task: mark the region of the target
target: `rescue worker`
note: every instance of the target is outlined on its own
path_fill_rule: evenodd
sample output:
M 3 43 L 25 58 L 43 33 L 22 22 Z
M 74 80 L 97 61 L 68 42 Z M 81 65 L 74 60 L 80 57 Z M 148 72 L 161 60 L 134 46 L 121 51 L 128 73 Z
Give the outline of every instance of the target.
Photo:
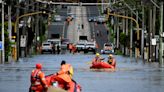
M 42 67 L 42 64 L 38 63 L 37 65 L 36 63 L 36 69 L 32 70 L 31 75 L 31 84 L 29 92 L 46 92 L 48 88 L 48 86 L 45 78 L 45 74 L 41 71 Z
M 96 55 L 94 59 L 93 58 L 92 63 L 97 62 L 101 62 L 102 59 L 103 61 L 103 58 L 101 58 L 99 53 L 96 53 Z
M 72 47 L 73 47 L 71 42 L 69 45 L 70 54 L 71 52 L 72 54 Z
M 74 86 L 72 86 L 73 80 L 72 82 L 73 72 L 73 67 L 69 64 L 65 63 L 67 62 L 63 60 L 61 63 L 61 67 L 59 71 L 59 72 L 56 73 L 57 76 L 62 79 L 67 83 L 68 92 L 73 92 L 71 91 L 75 89 Z
M 108 63 L 114 67 L 114 69 L 116 65 L 116 61 L 112 54 L 109 54 L 107 63 Z
M 61 67 L 59 71 L 58 73 L 57 71 L 57 75 L 66 74 L 70 76 L 71 79 L 73 76 L 73 67 L 69 64 L 65 63 L 67 62 L 63 60 L 61 63 Z
M 77 50 L 76 45 L 72 45 L 72 51 L 74 55 L 76 52 L 76 48 Z

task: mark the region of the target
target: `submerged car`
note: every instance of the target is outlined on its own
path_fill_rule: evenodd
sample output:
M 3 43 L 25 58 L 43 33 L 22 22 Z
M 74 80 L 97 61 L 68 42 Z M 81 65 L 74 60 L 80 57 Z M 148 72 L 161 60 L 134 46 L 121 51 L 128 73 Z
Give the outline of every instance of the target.
M 42 45 L 41 49 L 41 53 L 48 52 L 53 53 L 53 51 L 52 44 L 49 42 L 43 42 Z
M 104 54 L 114 54 L 114 45 L 111 43 L 105 43 L 104 46 L 103 50 L 101 50 L 101 53 Z
M 70 44 L 70 40 L 66 38 L 65 38 L 61 40 L 61 48 L 63 49 L 67 49 L 69 44 Z
M 85 51 L 84 49 L 85 53 L 89 52 L 93 52 L 95 55 L 96 51 L 96 42 L 87 42 L 85 46 Z

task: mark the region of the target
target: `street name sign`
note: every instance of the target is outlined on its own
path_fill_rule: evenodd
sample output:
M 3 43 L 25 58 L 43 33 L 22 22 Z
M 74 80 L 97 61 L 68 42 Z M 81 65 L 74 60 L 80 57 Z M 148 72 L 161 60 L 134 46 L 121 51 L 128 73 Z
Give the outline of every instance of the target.
M 2 50 L 2 41 L 0 41 L 0 50 Z

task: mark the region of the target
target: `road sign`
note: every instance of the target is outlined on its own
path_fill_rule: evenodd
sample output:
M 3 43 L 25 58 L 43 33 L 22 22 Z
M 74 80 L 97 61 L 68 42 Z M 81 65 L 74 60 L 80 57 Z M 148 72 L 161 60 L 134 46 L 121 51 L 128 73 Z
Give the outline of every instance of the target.
M 21 35 L 20 43 L 20 47 L 26 47 L 26 35 Z
M 152 45 L 156 45 L 156 38 L 152 38 L 154 39 L 151 39 L 152 43 Z
M 2 50 L 2 41 L 0 41 L 0 50 Z

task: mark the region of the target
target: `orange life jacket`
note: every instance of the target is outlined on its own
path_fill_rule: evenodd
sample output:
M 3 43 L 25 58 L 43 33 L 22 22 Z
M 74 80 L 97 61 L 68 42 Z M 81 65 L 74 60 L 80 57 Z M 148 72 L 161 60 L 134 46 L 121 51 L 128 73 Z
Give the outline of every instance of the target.
M 40 70 L 38 69 L 34 69 L 36 70 L 32 70 L 31 77 L 31 84 L 35 86 L 38 85 L 48 86 L 47 85 L 47 83 L 46 82 L 44 73 Z
M 32 85 L 40 85 L 41 83 L 41 81 L 39 75 L 41 72 L 40 70 L 36 69 L 37 70 L 33 70 L 31 74 L 31 81 Z
M 69 49 L 72 49 L 73 45 L 72 47 L 72 44 L 69 44 Z
M 113 57 L 113 59 L 109 59 L 107 62 L 111 65 L 115 67 L 116 65 L 116 61 Z
M 60 71 L 58 73 L 58 77 L 62 78 L 64 81 L 68 82 L 72 81 L 70 74 L 69 76 L 69 71 L 71 67 L 71 65 L 69 64 L 64 64 L 63 66 L 62 64 Z
M 94 62 L 101 62 L 101 58 L 100 57 L 96 57 L 91 61 Z

